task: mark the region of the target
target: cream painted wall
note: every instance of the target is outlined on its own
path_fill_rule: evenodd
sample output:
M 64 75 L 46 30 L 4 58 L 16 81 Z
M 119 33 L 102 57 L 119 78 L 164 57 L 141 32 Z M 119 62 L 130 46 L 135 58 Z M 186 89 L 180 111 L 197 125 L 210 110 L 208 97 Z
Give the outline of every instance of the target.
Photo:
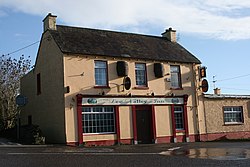
M 66 126 L 67 142 L 74 142 L 78 140 L 77 129 L 76 94 L 83 94 L 101 95 L 103 91 L 107 95 L 125 95 L 130 93 L 134 96 L 142 95 L 145 96 L 149 96 L 153 92 L 157 95 L 161 95 L 161 96 L 173 94 L 180 95 L 189 94 L 188 105 L 188 109 L 189 131 L 192 135 L 197 133 L 196 117 L 197 110 L 194 109 L 197 105 L 195 100 L 196 96 L 195 92 L 197 88 L 198 83 L 194 82 L 198 74 L 197 70 L 199 65 L 187 64 L 180 64 L 164 62 L 165 76 L 161 78 L 155 78 L 153 70 L 153 61 L 126 59 L 120 59 L 108 57 L 73 55 L 64 55 L 64 85 L 70 87 L 70 92 L 65 94 L 65 110 Z M 102 60 L 108 62 L 108 72 L 109 88 L 95 88 L 94 67 L 94 60 Z M 125 113 L 126 107 L 120 107 L 121 139 L 132 138 L 132 129 L 131 112 Z M 135 62 L 142 63 L 146 63 L 148 84 L 149 89 L 136 89 L 135 80 Z M 131 80 L 132 85 L 130 90 L 123 91 L 123 77 L 118 77 L 116 73 L 116 62 L 119 60 L 125 60 L 128 64 L 129 69 L 128 74 Z M 170 83 L 165 80 L 170 77 L 170 65 L 180 65 L 182 85 L 184 89 L 178 90 L 170 90 Z M 157 133 L 159 136 L 170 135 L 172 132 L 168 130 L 164 131 L 165 125 L 169 127 L 165 121 L 170 121 L 169 113 L 168 111 L 164 112 L 160 105 L 158 110 L 158 105 L 156 110 L 157 118 Z M 164 125 L 160 125 L 161 122 Z
M 120 119 L 119 117 L 120 127 L 120 138 L 123 139 L 132 139 L 133 137 L 133 129 L 132 112 L 132 108 L 129 106 L 120 106 L 119 109 L 119 115 Z
M 205 111 L 204 100 L 204 95 L 199 95 L 198 98 L 198 109 L 199 113 L 198 118 L 199 116 L 198 120 L 199 118 L 199 130 L 200 134 L 206 134 L 207 132 L 207 123 L 206 112 L 208 111 Z
M 108 57 L 88 56 L 78 55 L 64 55 L 65 83 L 65 87 L 66 85 L 70 86 L 70 94 L 67 95 L 78 93 L 85 94 L 100 94 L 104 91 L 108 95 L 124 95 L 128 93 L 132 93 L 132 95 L 142 95 L 147 96 L 153 92 L 157 95 L 167 95 L 173 93 L 176 95 L 181 95 L 186 94 L 193 95 L 194 88 L 192 84 L 193 79 L 192 64 L 173 64 L 176 65 L 181 65 L 182 79 L 183 90 L 170 90 L 170 83 L 165 80 L 171 77 L 166 73 L 170 73 L 170 63 L 164 63 L 165 73 L 166 74 L 163 78 L 155 78 L 153 71 L 153 61 L 141 61 L 129 59 L 116 59 Z M 108 66 L 109 88 L 94 88 L 95 84 L 94 71 L 94 60 L 99 60 L 108 61 Z M 146 63 L 147 67 L 147 73 L 148 85 L 149 89 L 144 90 L 140 90 L 136 89 L 135 80 L 135 62 Z M 131 90 L 122 92 L 123 77 L 118 77 L 116 73 L 116 62 L 119 60 L 124 60 L 128 62 L 129 70 L 128 76 L 131 78 L 132 86 Z M 192 105 L 192 101 L 189 101 L 189 104 Z
M 116 134 L 103 134 L 99 135 L 97 134 L 95 135 L 85 135 L 83 136 L 83 140 L 84 142 L 93 141 L 98 141 L 102 140 L 100 141 L 107 140 L 116 140 L 117 138 Z
M 172 132 L 172 128 L 171 111 L 171 106 L 155 106 L 155 111 L 156 127 L 156 137 L 172 136 L 170 135 L 174 134 Z

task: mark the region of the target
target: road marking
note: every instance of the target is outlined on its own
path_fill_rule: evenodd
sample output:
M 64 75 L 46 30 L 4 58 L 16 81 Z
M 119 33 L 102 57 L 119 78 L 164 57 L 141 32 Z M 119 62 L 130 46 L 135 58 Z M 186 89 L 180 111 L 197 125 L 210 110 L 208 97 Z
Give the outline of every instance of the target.
M 180 147 L 172 147 L 174 148 L 169 148 L 168 151 L 172 151 L 182 148 Z
M 172 152 L 181 148 L 182 147 L 172 147 L 174 148 L 170 148 L 166 151 L 163 151 L 158 154 L 162 155 L 171 155 Z

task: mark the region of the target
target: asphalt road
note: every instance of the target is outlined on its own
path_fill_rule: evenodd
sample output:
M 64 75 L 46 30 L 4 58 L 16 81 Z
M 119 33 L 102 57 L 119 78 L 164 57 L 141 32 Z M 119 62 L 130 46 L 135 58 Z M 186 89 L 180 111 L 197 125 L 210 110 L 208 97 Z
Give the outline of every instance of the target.
M 250 166 L 250 142 L 210 142 L 206 143 L 188 143 L 145 145 L 127 145 L 107 147 L 94 147 L 90 148 L 82 147 L 48 146 L 8 146 L 4 145 L 0 146 L 0 167 L 26 167 L 33 166 L 38 167 L 42 166 L 51 167 L 76 167 L 80 166 L 97 167 L 101 166 L 108 167 L 143 167 L 148 166 L 152 167 L 167 166 L 242 166 Z

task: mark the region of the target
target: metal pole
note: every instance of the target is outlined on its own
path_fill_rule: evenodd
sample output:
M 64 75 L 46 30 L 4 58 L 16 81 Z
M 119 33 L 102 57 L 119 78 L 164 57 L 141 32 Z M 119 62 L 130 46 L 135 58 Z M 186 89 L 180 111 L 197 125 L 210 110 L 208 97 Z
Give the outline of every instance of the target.
M 17 139 L 19 142 L 20 136 L 20 110 L 18 107 L 17 120 Z

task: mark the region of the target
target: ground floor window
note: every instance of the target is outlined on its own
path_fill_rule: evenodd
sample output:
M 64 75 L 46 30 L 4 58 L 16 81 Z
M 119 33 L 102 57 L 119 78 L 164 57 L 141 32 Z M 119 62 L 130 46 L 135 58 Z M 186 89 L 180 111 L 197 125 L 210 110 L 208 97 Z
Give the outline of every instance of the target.
M 243 110 L 241 106 L 236 106 L 234 107 L 223 107 L 224 113 L 224 123 L 243 123 Z
M 175 122 L 175 126 L 177 130 L 183 130 L 184 128 L 184 122 L 183 107 L 181 106 L 174 106 L 174 112 Z
M 114 107 L 110 106 L 96 106 L 94 107 L 82 107 L 82 117 L 83 133 L 88 134 L 109 133 L 114 133 L 115 131 L 115 118 Z

